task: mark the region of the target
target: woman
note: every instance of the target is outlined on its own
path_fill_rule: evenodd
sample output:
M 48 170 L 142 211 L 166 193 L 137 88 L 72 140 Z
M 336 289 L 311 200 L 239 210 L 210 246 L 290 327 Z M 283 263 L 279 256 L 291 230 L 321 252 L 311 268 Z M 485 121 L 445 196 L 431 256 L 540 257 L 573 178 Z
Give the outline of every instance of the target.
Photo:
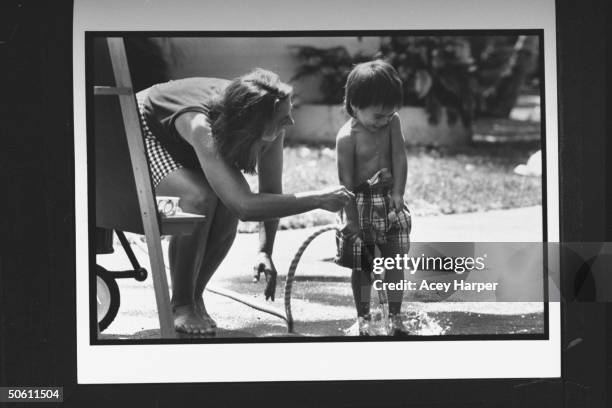
M 236 233 L 238 220 L 265 221 L 260 234 L 260 252 L 256 270 L 265 270 L 268 281 L 265 298 L 274 297 L 276 271 L 271 261 L 272 248 L 279 217 L 293 215 L 319 208 L 331 211 L 338 211 L 347 204 L 352 195 L 345 187 L 339 187 L 297 194 L 282 194 L 282 166 L 283 140 L 286 128 L 293 124 L 290 86 L 280 81 L 278 75 L 264 69 L 257 69 L 248 74 L 230 81 L 211 78 L 191 78 L 159 84 L 137 94 L 145 138 L 148 158 L 156 195 L 180 196 L 180 207 L 185 211 L 206 216 L 206 220 L 192 235 L 171 237 L 169 255 L 172 286 L 172 305 L 175 328 L 178 332 L 193 334 L 214 334 L 217 325 L 208 314 L 202 297 L 205 287 L 232 245 Z M 257 172 L 259 179 L 259 193 L 252 193 L 241 171 L 252 174 Z

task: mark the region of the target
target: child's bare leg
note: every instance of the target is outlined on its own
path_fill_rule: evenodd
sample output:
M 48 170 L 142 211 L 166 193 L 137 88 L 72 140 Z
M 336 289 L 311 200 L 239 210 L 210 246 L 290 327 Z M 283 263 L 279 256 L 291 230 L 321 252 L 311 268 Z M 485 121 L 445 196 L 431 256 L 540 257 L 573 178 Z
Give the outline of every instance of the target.
M 394 289 L 394 290 L 386 290 L 389 306 L 389 314 L 399 314 L 401 311 L 403 296 L 403 290 Z M 396 268 L 392 269 L 386 269 L 384 279 L 386 283 L 400 283 L 404 278 L 404 272 L 403 268 Z M 398 253 L 396 245 L 381 245 L 381 252 L 383 257 L 387 258 L 395 258 Z
M 351 283 L 357 314 L 357 321 L 356 323 L 359 336 L 371 336 L 370 323 L 371 317 L 370 312 L 371 290 L 371 284 L 372 284 L 369 273 L 365 271 L 353 269 L 351 279 Z
M 390 314 L 399 314 L 401 310 L 403 295 L 403 290 L 399 289 L 392 290 L 386 290 L 388 301 Z M 404 278 L 404 274 L 402 269 L 390 269 L 385 271 L 385 283 L 399 283 Z
M 370 313 L 371 291 L 371 282 L 369 278 L 369 273 L 364 271 L 352 269 L 351 282 L 354 300 L 358 317 L 363 317 Z
M 394 289 L 385 291 L 387 294 L 389 310 L 388 329 L 387 333 L 390 335 L 403 337 L 410 334 L 409 330 L 404 323 L 401 314 L 403 295 L 403 289 L 395 289 L 399 285 L 394 285 Z M 407 252 L 405 245 L 400 245 L 393 237 L 389 237 L 387 244 L 381 248 L 382 256 L 386 258 L 395 258 L 398 254 L 402 255 Z M 385 270 L 385 283 L 400 283 L 404 278 L 404 272 L 403 268 L 394 268 Z

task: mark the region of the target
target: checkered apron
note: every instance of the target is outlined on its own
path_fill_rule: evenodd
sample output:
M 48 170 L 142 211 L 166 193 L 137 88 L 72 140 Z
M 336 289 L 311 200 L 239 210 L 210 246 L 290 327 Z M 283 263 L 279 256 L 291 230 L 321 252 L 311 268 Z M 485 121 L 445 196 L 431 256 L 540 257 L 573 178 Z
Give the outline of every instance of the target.
M 145 110 L 143 101 L 146 96 L 143 94 L 139 93 L 137 98 L 138 102 L 139 114 L 141 125 L 143 132 L 145 144 L 145 148 L 149 164 L 149 168 L 153 182 L 153 187 L 156 188 L 163 178 L 167 176 L 171 172 L 179 168 L 184 167 L 179 162 L 175 161 L 168 151 L 164 148 L 156 137 L 152 133 L 149 128 L 145 115 Z
M 383 247 L 392 253 L 403 254 L 408 253 L 410 245 L 409 236 L 412 224 L 410 212 L 406 209 L 397 212 L 392 208 L 390 194 L 393 183 L 391 172 L 386 168 L 379 171 L 368 180 L 354 190 L 360 231 L 362 238 L 361 242 L 347 238 L 340 230 L 336 234 L 337 251 L 336 264 L 356 270 L 365 270 L 371 273 L 375 246 Z M 389 216 L 393 211 L 396 215 L 395 219 Z M 345 219 L 343 211 L 341 222 Z

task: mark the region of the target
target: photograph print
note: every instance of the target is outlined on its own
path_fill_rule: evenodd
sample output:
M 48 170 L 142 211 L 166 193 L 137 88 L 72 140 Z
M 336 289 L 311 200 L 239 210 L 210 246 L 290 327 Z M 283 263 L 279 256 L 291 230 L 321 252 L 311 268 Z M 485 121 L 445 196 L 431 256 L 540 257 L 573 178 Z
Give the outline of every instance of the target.
M 314 342 L 504 339 L 545 339 L 548 334 L 547 305 L 542 293 L 546 278 L 541 244 L 547 241 L 545 163 L 543 39 L 541 30 L 456 30 L 452 31 L 200 33 L 88 32 L 86 36 L 86 69 L 90 254 L 90 344 Z

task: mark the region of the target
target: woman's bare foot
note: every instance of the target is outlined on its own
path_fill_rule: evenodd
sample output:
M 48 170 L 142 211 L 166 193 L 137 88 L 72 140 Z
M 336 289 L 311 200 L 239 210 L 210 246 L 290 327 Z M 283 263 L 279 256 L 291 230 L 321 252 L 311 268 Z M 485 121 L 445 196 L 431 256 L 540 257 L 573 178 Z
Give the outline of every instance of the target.
M 217 328 L 217 324 L 216 323 L 208 313 L 205 307 L 205 305 L 202 297 L 199 297 L 201 298 L 195 300 L 196 309 L 201 318 L 208 322 L 212 328 Z
M 198 313 L 197 306 L 193 305 L 185 305 L 181 306 L 177 306 L 173 308 L 174 324 L 176 332 L 197 335 L 211 335 L 215 333 L 215 327 L 213 327 L 209 320 L 204 318 Z

